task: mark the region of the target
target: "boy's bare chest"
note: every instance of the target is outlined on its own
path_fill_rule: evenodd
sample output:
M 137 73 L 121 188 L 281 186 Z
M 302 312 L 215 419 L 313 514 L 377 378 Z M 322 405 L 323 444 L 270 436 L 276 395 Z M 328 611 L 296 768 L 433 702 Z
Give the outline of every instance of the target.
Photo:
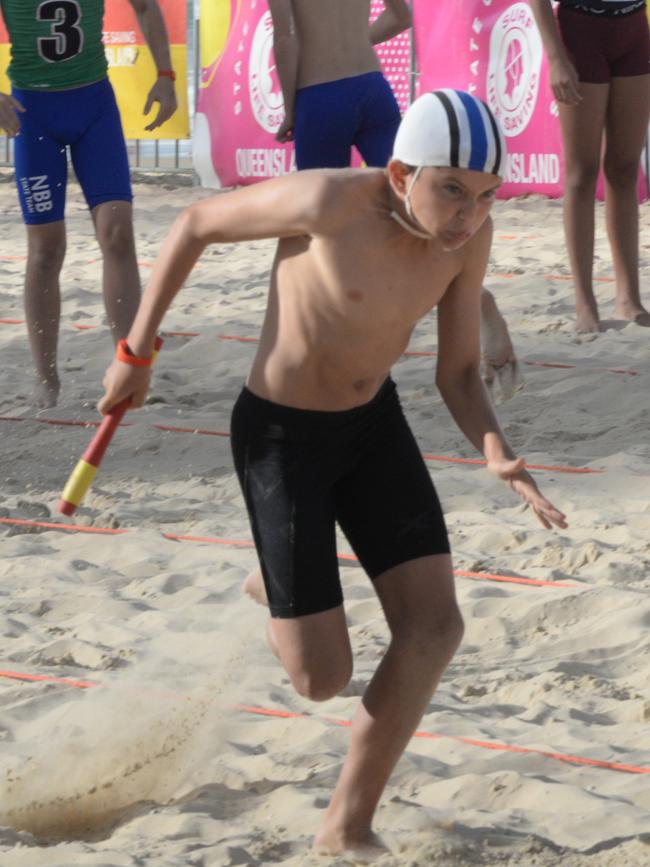
M 413 322 L 425 314 L 438 303 L 454 276 L 455 262 L 443 259 L 438 261 L 427 255 L 394 256 L 389 245 L 344 243 L 322 247 L 314 253 L 312 265 L 322 288 L 337 307 L 344 308 L 346 315 L 355 318 L 357 314 L 382 319 Z

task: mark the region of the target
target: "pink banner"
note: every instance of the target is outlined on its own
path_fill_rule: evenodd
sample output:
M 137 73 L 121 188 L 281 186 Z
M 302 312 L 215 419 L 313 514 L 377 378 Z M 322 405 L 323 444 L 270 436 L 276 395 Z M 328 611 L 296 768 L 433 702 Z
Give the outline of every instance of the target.
M 468 90 L 487 100 L 505 132 L 508 150 L 506 177 L 499 194 L 505 198 L 533 192 L 555 197 L 562 195 L 564 170 L 557 106 L 552 96 L 542 42 L 528 3 L 509 0 L 413 0 L 416 67 L 418 71 L 416 94 L 444 86 Z M 202 0 L 201 11 L 202 72 L 194 135 L 194 163 L 204 185 L 218 187 L 244 184 L 294 171 L 293 146 L 279 144 L 274 137 L 283 117 L 283 99 L 274 64 L 272 23 L 266 0 Z M 402 110 L 408 106 L 411 88 L 411 34 L 405 33 L 376 49 Z M 372 18 L 384 10 L 383 0 L 371 0 Z M 645 196 L 646 186 L 641 175 L 639 189 L 640 197 Z M 220 29 L 228 33 L 221 40 Z M 211 52 L 215 39 L 219 47 Z
M 194 137 L 195 165 L 203 184 L 215 187 L 231 186 L 249 183 L 284 174 L 295 169 L 293 146 L 276 142 L 274 137 L 283 118 L 283 101 L 273 56 L 273 36 L 271 16 L 265 0 L 230 0 L 229 32 L 222 54 L 201 71 L 200 90 Z M 410 35 L 405 33 L 378 47 L 378 53 L 384 71 L 393 88 L 402 111 L 408 106 L 410 91 Z M 372 0 L 372 18 L 383 10 L 383 1 Z
M 564 159 L 557 105 L 550 89 L 549 74 L 541 39 L 528 3 L 508 0 L 447 0 L 443 3 L 431 3 L 426 0 L 414 0 L 414 27 L 418 76 L 417 93 L 443 87 L 466 89 L 484 99 L 496 115 L 506 136 L 508 152 L 505 182 L 498 193 L 503 199 L 534 192 L 557 198 L 564 193 Z M 647 184 L 640 170 L 639 183 L 639 199 L 647 198 Z M 604 186 L 601 174 L 597 192 L 599 198 L 603 198 Z
M 552 98 L 541 39 L 528 4 L 524 2 L 448 0 L 444 3 L 415 3 L 415 31 L 417 66 L 420 71 L 417 93 L 441 87 L 467 89 L 486 101 L 495 113 L 505 134 L 508 150 L 505 182 L 500 192 L 504 198 L 536 191 L 551 196 L 561 196 L 563 171 L 561 139 L 556 104 Z
M 195 163 L 204 184 L 218 187 L 242 184 L 287 173 L 295 168 L 291 146 L 280 144 L 273 138 L 283 118 L 283 100 L 272 54 L 273 34 L 271 16 L 266 3 L 261 0 L 231 0 L 230 26 L 223 51 L 211 66 L 202 69 L 194 139 Z

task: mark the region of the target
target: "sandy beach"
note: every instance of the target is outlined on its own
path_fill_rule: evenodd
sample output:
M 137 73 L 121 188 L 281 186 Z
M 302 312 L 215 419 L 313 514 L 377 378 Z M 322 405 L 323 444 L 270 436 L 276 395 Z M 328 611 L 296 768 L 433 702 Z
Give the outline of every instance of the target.
M 387 642 L 387 631 L 371 584 L 352 560 L 340 561 L 356 670 L 346 693 L 322 705 L 299 699 L 264 642 L 265 611 L 241 594 L 241 583 L 256 561 L 227 438 L 231 406 L 247 374 L 264 310 L 274 242 L 254 242 L 208 249 L 165 320 L 166 340 L 147 405 L 119 430 L 83 506 L 72 520 L 82 533 L 39 526 L 62 518 L 55 509 L 65 480 L 93 433 L 79 422 L 96 422 L 101 377 L 113 353 L 101 302 L 99 251 L 79 188 L 70 186 L 60 345 L 61 397 L 58 407 L 37 414 L 26 405 L 32 378 L 26 332 L 22 320 L 22 284 L 26 243 L 13 184 L 4 176 L 0 185 L 0 432 L 2 442 L 0 484 L 0 858 L 1 867 L 97 867 L 349 864 L 351 859 L 314 857 L 308 849 L 346 751 L 349 721 Z M 650 863 L 650 329 L 611 320 L 614 286 L 602 205 L 597 205 L 597 288 L 606 331 L 582 337 L 573 332 L 572 288 L 563 239 L 560 202 L 533 197 L 495 204 L 495 239 L 487 280 L 509 324 L 526 380 L 524 391 L 498 406 L 499 417 L 512 445 L 536 470 L 545 493 L 569 516 L 569 530 L 545 532 L 507 489 L 479 465 L 446 460 L 478 457 L 454 425 L 434 386 L 436 323 L 432 313 L 416 327 L 410 351 L 393 369 L 401 398 L 446 510 L 457 571 L 459 599 L 466 623 L 466 636 L 388 788 L 377 815 L 376 830 L 394 850 L 378 866 L 643 867 Z M 212 193 L 175 184 L 170 176 L 135 187 L 136 234 L 143 281 L 178 209 Z M 650 303 L 650 208 L 642 206 L 642 291 Z

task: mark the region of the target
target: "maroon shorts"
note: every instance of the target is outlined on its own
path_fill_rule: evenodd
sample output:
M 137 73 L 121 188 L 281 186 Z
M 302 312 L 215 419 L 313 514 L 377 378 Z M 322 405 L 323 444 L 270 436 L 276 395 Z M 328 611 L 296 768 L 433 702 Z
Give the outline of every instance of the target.
M 650 32 L 645 9 L 621 17 L 600 16 L 570 9 L 560 6 L 558 10 L 558 23 L 563 42 L 576 68 L 580 82 L 588 83 L 607 83 L 614 77 L 638 76 L 650 73 Z

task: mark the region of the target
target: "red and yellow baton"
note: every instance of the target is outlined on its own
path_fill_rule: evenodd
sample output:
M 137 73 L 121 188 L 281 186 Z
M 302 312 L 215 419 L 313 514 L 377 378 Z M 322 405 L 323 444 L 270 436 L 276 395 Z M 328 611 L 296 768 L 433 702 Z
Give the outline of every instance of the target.
M 68 516 L 73 515 L 76 509 L 81 503 L 93 481 L 96 473 L 115 431 L 119 425 L 129 405 L 129 399 L 127 398 L 115 406 L 108 412 L 92 439 L 83 455 L 70 475 L 62 494 L 58 507 L 59 512 Z M 154 346 L 154 350 L 151 363 L 153 364 L 158 353 L 163 344 L 163 340 L 157 336 Z

